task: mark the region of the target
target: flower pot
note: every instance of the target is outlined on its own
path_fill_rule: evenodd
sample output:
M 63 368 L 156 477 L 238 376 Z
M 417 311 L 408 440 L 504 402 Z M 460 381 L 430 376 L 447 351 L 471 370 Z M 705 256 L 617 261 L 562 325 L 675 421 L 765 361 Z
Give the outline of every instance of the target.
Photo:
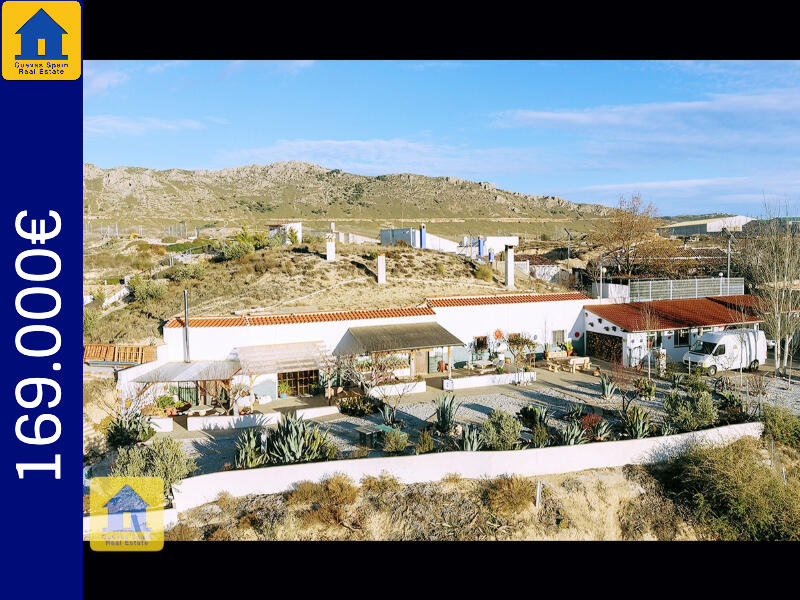
M 286 398 L 287 396 L 287 394 L 286 393 L 283 393 L 279 394 L 279 397 L 282 398 Z

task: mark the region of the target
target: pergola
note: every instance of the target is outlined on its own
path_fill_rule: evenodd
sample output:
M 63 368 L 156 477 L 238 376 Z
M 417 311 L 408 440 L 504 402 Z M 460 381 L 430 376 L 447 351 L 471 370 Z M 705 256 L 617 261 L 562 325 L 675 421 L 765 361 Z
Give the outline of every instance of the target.
M 228 403 L 227 409 L 231 407 L 231 397 L 230 390 L 232 377 L 239 372 L 241 367 L 239 361 L 233 360 L 211 361 L 204 360 L 200 361 L 182 362 L 176 361 L 166 363 L 133 379 L 134 383 L 145 384 L 139 393 L 143 394 L 153 385 L 157 383 L 193 383 L 197 391 L 198 403 L 202 396 L 206 401 L 210 398 L 214 400 L 218 399 L 222 390 L 227 397 Z

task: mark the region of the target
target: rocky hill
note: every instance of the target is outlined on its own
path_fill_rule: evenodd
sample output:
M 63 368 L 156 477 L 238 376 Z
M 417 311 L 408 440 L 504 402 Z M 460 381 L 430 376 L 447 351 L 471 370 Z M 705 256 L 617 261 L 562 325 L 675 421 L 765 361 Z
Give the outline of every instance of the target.
M 264 221 L 297 217 L 307 221 L 333 219 L 380 222 L 390 220 L 480 219 L 525 222 L 569 221 L 578 218 L 593 218 L 607 214 L 608 208 L 598 205 L 576 204 L 554 196 L 535 196 L 498 189 L 490 183 L 469 181 L 451 177 L 429 177 L 412 174 L 397 174 L 374 176 L 357 175 L 304 162 L 291 161 L 264 165 L 252 165 L 220 170 L 157 170 L 129 167 L 103 169 L 91 164 L 84 164 L 84 213 L 87 218 L 103 220 L 134 214 L 143 219 L 160 220 L 183 220 L 232 223 L 244 220 Z

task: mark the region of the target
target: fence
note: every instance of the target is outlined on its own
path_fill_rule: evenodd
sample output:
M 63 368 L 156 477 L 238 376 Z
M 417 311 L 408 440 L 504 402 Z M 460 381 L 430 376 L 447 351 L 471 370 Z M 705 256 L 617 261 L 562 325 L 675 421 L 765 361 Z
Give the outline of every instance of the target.
M 728 443 L 745 436 L 760 437 L 763 429 L 762 423 L 746 423 L 675 435 L 640 439 L 510 451 L 448 452 L 410 456 L 352 459 L 221 472 L 187 478 L 173 488 L 173 507 L 180 512 L 213 501 L 223 492 L 236 496 L 280 493 L 288 490 L 300 480 L 318 481 L 337 473 L 343 473 L 356 481 L 367 475 L 378 476 L 385 470 L 407 484 L 438 481 L 449 473 L 458 473 L 467 478 L 493 477 L 514 473 L 524 476 L 546 475 L 592 469 L 661 462 L 674 456 L 692 445 L 700 443 L 720 444 Z
M 89 361 L 98 361 L 132 363 L 139 364 L 157 360 L 157 353 L 156 346 L 119 346 L 104 344 L 88 344 L 84 346 L 84 362 Z
M 630 291 L 629 295 L 630 301 L 642 301 L 672 299 L 699 298 L 712 296 L 744 294 L 744 278 L 726 278 L 720 277 L 718 278 L 701 278 L 678 280 L 632 280 L 629 284 Z

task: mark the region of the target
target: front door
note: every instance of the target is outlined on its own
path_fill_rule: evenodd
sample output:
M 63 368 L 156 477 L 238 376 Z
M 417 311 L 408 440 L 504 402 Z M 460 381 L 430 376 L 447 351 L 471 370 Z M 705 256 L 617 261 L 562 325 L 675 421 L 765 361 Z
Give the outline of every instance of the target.
M 414 367 L 414 371 L 413 371 L 415 375 L 423 375 L 428 374 L 428 351 L 416 351 L 413 353 Z

